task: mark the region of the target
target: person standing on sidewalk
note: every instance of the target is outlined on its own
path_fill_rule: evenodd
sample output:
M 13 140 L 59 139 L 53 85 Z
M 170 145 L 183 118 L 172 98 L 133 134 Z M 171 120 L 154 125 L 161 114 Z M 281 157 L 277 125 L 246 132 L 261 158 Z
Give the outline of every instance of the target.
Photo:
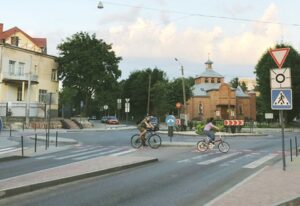
M 219 130 L 219 128 L 213 124 L 213 120 L 214 120 L 213 118 L 209 118 L 207 121 L 207 122 L 204 128 L 204 132 L 209 138 L 209 146 L 210 144 L 212 148 L 214 146 L 215 134 L 213 130 L 214 129 Z

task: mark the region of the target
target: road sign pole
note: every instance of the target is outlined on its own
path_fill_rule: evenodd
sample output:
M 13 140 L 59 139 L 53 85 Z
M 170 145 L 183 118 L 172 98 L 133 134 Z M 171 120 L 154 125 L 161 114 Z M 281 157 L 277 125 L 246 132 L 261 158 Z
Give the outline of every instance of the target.
M 284 133 L 284 123 L 283 114 L 283 110 L 280 110 L 279 112 L 281 124 L 282 140 L 282 152 L 283 168 L 284 172 L 286 169 L 286 165 L 285 152 L 285 148 Z

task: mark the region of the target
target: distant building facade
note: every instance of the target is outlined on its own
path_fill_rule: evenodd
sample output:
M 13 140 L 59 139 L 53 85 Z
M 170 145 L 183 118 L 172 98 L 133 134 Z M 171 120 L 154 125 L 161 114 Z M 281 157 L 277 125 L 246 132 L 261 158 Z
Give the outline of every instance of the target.
M 57 114 L 58 106 L 58 92 L 59 86 L 57 68 L 56 57 L 47 54 L 47 42 L 45 38 L 33 38 L 17 27 L 12 28 L 4 31 L 4 26 L 0 22 L 0 116 L 23 117 L 30 118 L 45 117 L 47 108 L 46 103 L 49 103 L 50 92 L 52 95 L 52 101 L 51 114 Z
M 256 97 L 255 93 L 250 92 L 246 93 L 239 87 L 235 89 L 228 84 L 224 82 L 224 76 L 214 71 L 212 66 L 213 62 L 209 60 L 205 63 L 206 67 L 204 72 L 195 78 L 195 84 L 192 89 L 193 94 L 191 98 L 187 101 L 187 112 L 189 119 L 197 119 L 204 120 L 211 117 L 224 120 L 227 119 L 252 120 L 256 120 Z

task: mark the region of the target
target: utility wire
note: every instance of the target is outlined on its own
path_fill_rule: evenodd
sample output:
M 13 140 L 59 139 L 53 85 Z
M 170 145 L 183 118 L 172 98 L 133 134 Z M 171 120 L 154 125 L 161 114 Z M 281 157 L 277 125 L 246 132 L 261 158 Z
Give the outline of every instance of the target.
M 253 19 L 243 18 L 239 18 L 224 16 L 211 15 L 196 13 L 191 13 L 173 10 L 166 10 L 154 8 L 147 7 L 141 6 L 136 6 L 122 3 L 112 2 L 106 2 L 106 1 L 102 3 L 114 5 L 127 7 L 140 9 L 144 9 L 154 11 L 165 12 L 170 13 L 181 14 L 189 16 L 195 16 L 209 18 L 214 18 L 218 19 L 236 21 L 245 22 L 249 22 L 267 24 L 272 24 L 289 26 L 293 26 L 300 27 L 300 24 L 292 23 L 276 22 L 270 21 L 266 21 Z

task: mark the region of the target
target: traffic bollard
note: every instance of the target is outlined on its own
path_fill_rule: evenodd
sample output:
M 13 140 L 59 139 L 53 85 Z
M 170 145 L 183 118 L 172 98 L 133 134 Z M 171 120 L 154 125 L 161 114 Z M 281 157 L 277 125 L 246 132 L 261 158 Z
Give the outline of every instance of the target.
M 295 144 L 296 154 L 296 158 L 298 155 L 298 149 L 297 140 L 297 136 L 295 136 Z
M 22 157 L 24 157 L 24 139 L 22 134 L 21 138 L 21 142 L 22 152 Z
M 35 134 L 35 148 L 34 150 L 36 153 L 37 149 L 37 134 Z
M 292 152 L 292 139 L 290 139 L 290 153 L 291 163 L 293 161 Z
M 58 131 L 56 131 L 56 148 L 58 144 Z
M 46 131 L 45 140 L 45 150 L 47 150 L 47 135 L 48 135 Z

